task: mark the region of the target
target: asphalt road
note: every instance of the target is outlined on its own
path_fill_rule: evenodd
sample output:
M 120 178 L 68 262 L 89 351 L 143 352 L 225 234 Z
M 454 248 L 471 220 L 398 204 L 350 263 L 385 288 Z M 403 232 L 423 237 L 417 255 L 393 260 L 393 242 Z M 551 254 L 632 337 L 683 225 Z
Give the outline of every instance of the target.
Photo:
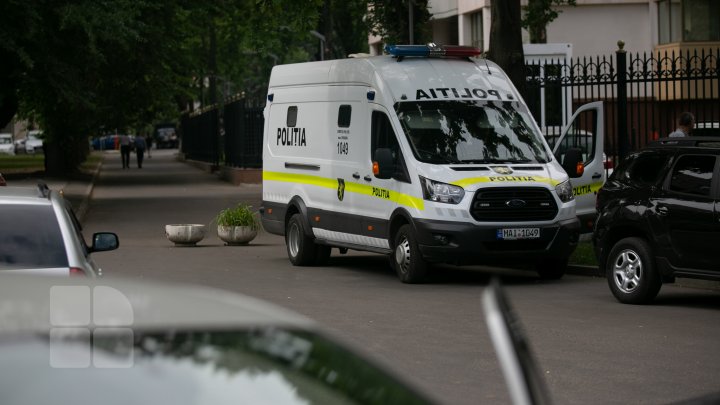
M 217 211 L 243 201 L 259 208 L 261 195 L 260 185 L 233 186 L 211 174 L 175 160 L 172 151 L 155 151 L 142 168 L 121 169 L 119 155 L 107 153 L 84 222 L 86 236 L 97 231 L 115 231 L 122 242 L 118 251 L 95 254 L 106 275 L 193 283 L 245 293 L 280 304 L 317 320 L 331 331 L 417 384 L 443 404 L 508 403 L 509 397 L 486 329 L 481 308 L 481 294 L 492 276 L 499 275 L 528 335 L 555 402 L 562 404 L 662 404 L 720 391 L 720 291 L 684 285 L 665 285 L 653 306 L 627 306 L 614 301 L 603 278 L 569 275 L 557 282 L 539 281 L 533 274 L 515 270 L 442 267 L 427 285 L 403 285 L 390 270 L 385 257 L 357 252 L 339 256 L 335 250 L 328 267 L 295 268 L 289 264 L 282 238 L 264 233 L 246 247 L 225 247 L 212 229 L 198 247 L 174 247 L 165 237 L 163 225 L 177 223 L 210 224 Z

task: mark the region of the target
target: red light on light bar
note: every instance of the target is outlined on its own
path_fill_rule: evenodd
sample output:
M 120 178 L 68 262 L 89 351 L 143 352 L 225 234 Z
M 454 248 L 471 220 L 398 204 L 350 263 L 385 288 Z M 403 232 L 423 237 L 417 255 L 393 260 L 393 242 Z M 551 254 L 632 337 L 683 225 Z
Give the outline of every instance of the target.
M 456 57 L 467 57 L 478 56 L 482 53 L 481 49 L 475 47 L 465 46 L 448 46 L 443 47 L 445 51 L 445 56 Z
M 478 56 L 482 54 L 482 50 L 478 48 L 469 46 L 444 45 L 444 46 L 431 43 L 427 45 L 386 45 L 384 50 L 388 53 L 399 58 L 408 57 L 458 57 L 462 58 Z

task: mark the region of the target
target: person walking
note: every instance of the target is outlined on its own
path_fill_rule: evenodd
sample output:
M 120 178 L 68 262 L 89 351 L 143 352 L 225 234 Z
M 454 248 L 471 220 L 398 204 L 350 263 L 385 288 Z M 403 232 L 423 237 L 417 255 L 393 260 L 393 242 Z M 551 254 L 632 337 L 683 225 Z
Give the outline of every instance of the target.
M 694 116 L 689 112 L 682 112 L 678 119 L 678 125 L 675 131 L 669 134 L 668 137 L 681 137 L 690 136 L 691 133 L 694 127 L 695 121 Z
M 130 160 L 130 150 L 131 148 L 129 135 L 124 134 L 119 136 L 120 150 L 123 169 L 129 168 Z
M 147 146 L 144 135 L 137 135 L 134 140 L 135 146 L 135 150 L 137 158 L 137 162 L 138 168 L 142 168 L 142 166 L 144 155 Z

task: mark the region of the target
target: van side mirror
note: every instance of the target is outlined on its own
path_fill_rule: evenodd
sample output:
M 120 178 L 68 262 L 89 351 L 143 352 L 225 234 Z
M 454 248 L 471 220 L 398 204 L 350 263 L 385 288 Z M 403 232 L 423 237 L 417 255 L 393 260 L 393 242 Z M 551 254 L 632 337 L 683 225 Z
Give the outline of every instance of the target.
M 390 179 L 395 172 L 395 165 L 391 150 L 387 148 L 379 148 L 374 151 L 373 169 L 373 173 L 377 178 L 382 179 Z
M 582 157 L 582 153 L 581 149 L 577 148 L 570 148 L 565 152 L 561 166 L 566 172 L 570 178 L 576 178 L 581 177 L 584 172 L 584 166 Z

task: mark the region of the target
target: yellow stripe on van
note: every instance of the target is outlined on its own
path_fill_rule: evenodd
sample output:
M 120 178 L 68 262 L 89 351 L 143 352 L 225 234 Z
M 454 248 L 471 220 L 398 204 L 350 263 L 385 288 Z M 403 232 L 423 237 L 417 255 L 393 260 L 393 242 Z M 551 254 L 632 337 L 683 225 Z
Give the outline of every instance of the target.
M 345 180 L 345 192 L 366 195 L 372 197 L 387 199 L 401 205 L 420 210 L 424 210 L 424 203 L 423 199 L 392 190 L 359 183 L 350 182 Z M 338 180 L 318 176 L 277 172 L 263 171 L 263 180 L 305 184 L 326 188 L 334 189 L 338 188 Z
M 470 185 L 480 183 L 504 183 L 533 182 L 549 184 L 554 187 L 561 183 L 560 181 L 550 178 L 531 175 L 500 175 L 496 176 L 488 176 L 468 178 L 453 182 L 452 184 L 465 188 Z
M 263 180 L 304 184 L 312 185 L 322 187 L 324 188 L 337 189 L 337 180 L 333 179 L 330 179 L 318 176 L 295 174 L 276 172 L 263 171 Z

